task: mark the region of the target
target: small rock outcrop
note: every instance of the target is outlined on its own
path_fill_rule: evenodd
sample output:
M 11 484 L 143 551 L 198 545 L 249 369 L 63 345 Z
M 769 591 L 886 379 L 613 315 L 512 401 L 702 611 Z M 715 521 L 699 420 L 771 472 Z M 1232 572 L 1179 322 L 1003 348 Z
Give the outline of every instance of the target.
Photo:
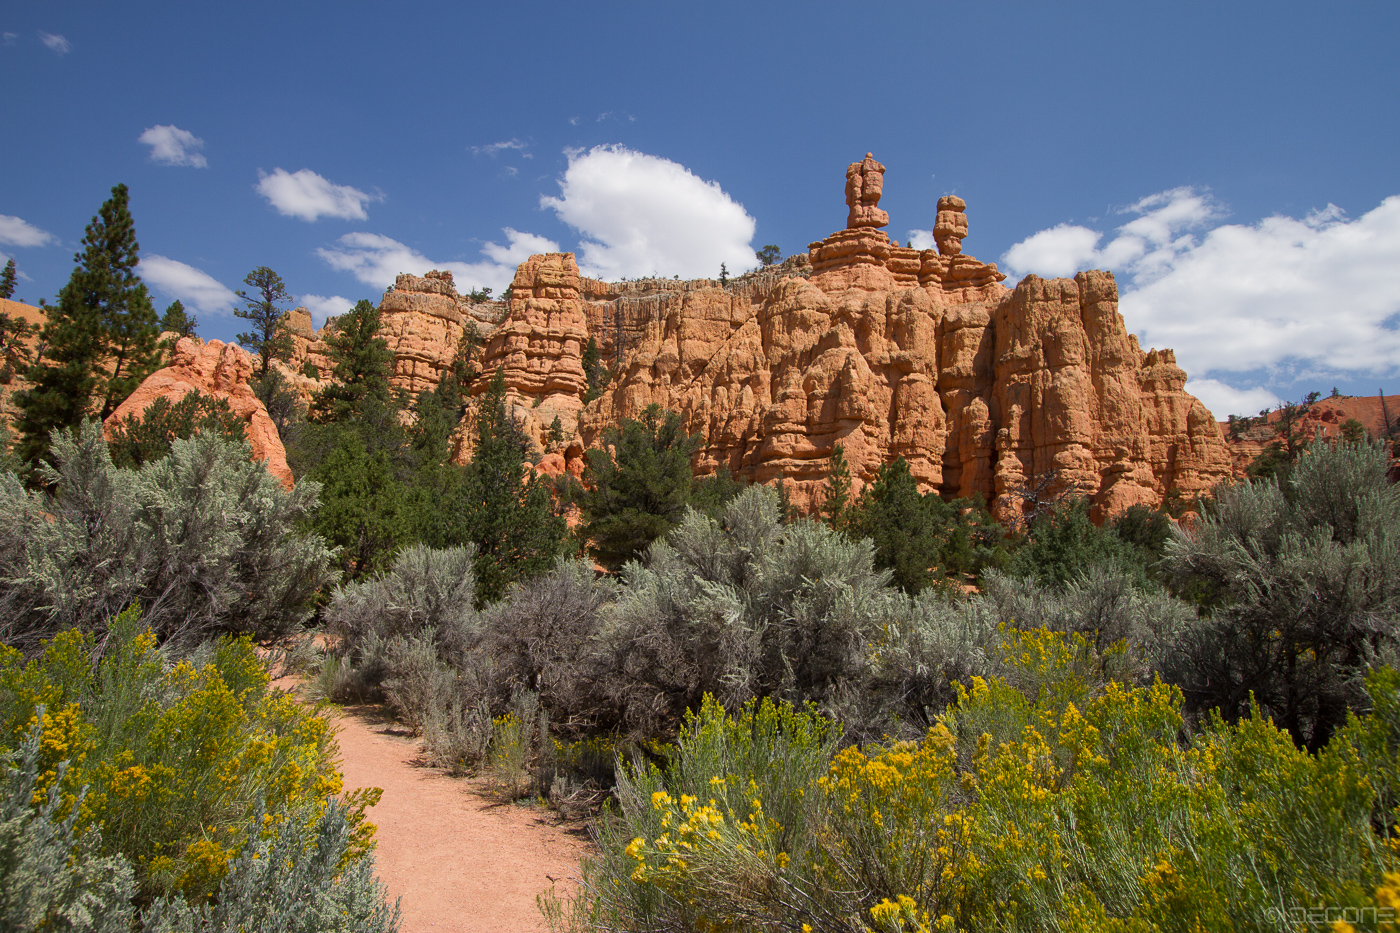
M 395 357 L 390 382 L 392 388 L 405 391 L 411 399 L 436 387 L 443 373 L 450 368 L 466 326 L 474 327 L 482 338 L 492 334 L 505 312 L 504 302 L 474 301 L 456 292 L 452 272 L 434 270 L 420 276 L 405 273 L 397 276 L 394 288 L 386 292 L 380 304 L 380 334 Z M 306 308 L 297 308 L 285 315 L 284 324 L 292 337 L 293 351 L 280 368 L 295 391 L 307 399 L 330 378 L 332 364 L 325 351 L 326 328 L 316 332 Z
M 882 164 L 874 160 L 871 153 L 867 153 L 864 160 L 847 166 L 846 201 L 849 208 L 847 223 L 848 229 L 883 228 L 889 223 L 889 214 L 878 207 L 883 189 L 883 176 L 886 170 Z
M 1378 396 L 1332 396 L 1304 404 L 1291 427 L 1294 435 L 1309 441 L 1319 439 L 1330 442 L 1344 436 L 1342 426 L 1353 419 L 1359 424 L 1366 439 L 1384 439 L 1395 448 L 1393 455 L 1400 453 L 1400 395 Z M 1238 478 L 1246 478 L 1248 467 L 1273 443 L 1283 443 L 1283 409 L 1274 409 L 1261 416 L 1247 417 L 1218 423 L 1228 441 L 1234 474 Z
M 213 398 L 226 400 L 233 412 L 245 422 L 245 435 L 252 448 L 253 459 L 265 462 L 268 471 L 289 489 L 293 484 L 293 478 L 280 437 L 263 404 L 256 396 L 248 383 L 254 368 L 252 357 L 240 347 L 213 340 L 205 343 L 197 338 L 180 338 L 176 344 L 171 363 L 147 377 L 137 388 L 105 421 L 107 429 L 130 416 L 140 417 L 158 397 L 177 402 L 191 391 L 198 391 Z
M 963 199 L 955 196 L 944 196 L 937 203 L 937 212 L 933 234 L 939 255 L 947 257 L 958 256 L 961 252 L 961 245 L 968 232 L 967 218 L 965 213 L 966 203 Z

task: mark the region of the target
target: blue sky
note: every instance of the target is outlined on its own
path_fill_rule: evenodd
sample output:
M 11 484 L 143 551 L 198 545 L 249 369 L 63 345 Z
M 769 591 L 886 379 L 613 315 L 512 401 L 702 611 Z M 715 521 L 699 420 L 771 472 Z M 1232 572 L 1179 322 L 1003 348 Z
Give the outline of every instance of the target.
M 553 247 L 577 251 L 586 270 L 605 276 L 716 275 L 723 260 L 733 273 L 767 242 L 793 253 L 844 225 L 844 166 L 870 151 L 887 166 L 884 200 L 893 238 L 926 246 L 938 196 L 954 192 L 969 201 L 967 252 L 1017 274 L 1108 267 L 1118 275 L 1127 325 L 1149 346 L 1174 346 L 1196 392 L 1220 418 L 1317 389 L 1368 395 L 1400 383 L 1400 4 L 1376 3 L 601 3 L 142 3 L 9 0 L 0 11 L 0 253 L 18 261 L 21 300 L 51 299 L 66 280 L 85 225 L 117 182 L 129 184 L 146 279 L 160 308 L 178 296 L 199 315 L 201 336 L 229 339 L 240 329 L 228 299 L 253 267 L 270 265 L 319 317 L 380 294 L 395 272 L 451 267 L 460 285 L 503 287 L 524 254 Z

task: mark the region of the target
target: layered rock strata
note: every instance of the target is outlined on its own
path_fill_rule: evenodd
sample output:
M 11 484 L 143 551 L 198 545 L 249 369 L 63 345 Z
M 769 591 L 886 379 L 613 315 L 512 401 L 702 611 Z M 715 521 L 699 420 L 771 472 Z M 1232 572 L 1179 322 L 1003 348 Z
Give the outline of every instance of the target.
M 1230 473 L 1228 450 L 1209 412 L 1183 389 L 1185 377 L 1170 350 L 1143 352 L 1117 312 L 1117 286 L 1109 272 L 1084 272 L 1072 279 L 1028 279 L 1009 289 L 995 266 L 962 253 L 967 203 L 956 197 L 941 198 L 934 233 L 939 249 L 919 251 L 893 245 L 880 229 L 889 218 L 878 206 L 883 167 L 869 156 L 847 170 L 848 227 L 809 247 L 810 275 L 775 278 L 740 290 L 709 282 L 651 281 L 648 295 L 610 294 L 595 286 L 586 320 L 593 335 L 611 335 L 617 374 L 609 389 L 580 415 L 578 445 L 595 444 L 606 427 L 656 404 L 683 413 L 689 430 L 707 438 L 695 465 L 701 475 L 724 467 L 755 482 L 784 482 L 797 509 L 817 508 L 835 445 L 841 444 L 857 485 L 872 481 L 880 465 L 903 455 L 923 488 L 949 497 L 981 495 L 1005 521 L 1023 514 L 1032 488 L 1051 494 L 1071 488 L 1091 498 L 1100 517 L 1138 503 L 1155 504 L 1172 487 L 1189 497 Z M 523 266 L 516 292 L 532 285 L 531 273 Z M 588 291 L 582 281 L 553 287 Z
M 601 442 L 604 429 L 655 404 L 683 414 L 688 430 L 706 439 L 694 466 L 703 475 L 724 467 L 754 482 L 783 482 L 796 509 L 817 508 L 835 447 L 841 444 L 857 487 L 872 481 L 881 465 L 903 455 L 923 489 L 949 497 L 980 495 L 1008 522 L 1025 513 L 1031 489 L 1053 494 L 1071 489 L 1090 497 L 1100 518 L 1136 503 L 1156 503 L 1172 487 L 1189 497 L 1230 474 L 1230 453 L 1210 413 L 1184 390 L 1185 376 L 1169 350 L 1143 352 L 1118 313 L 1116 283 L 1109 272 L 1084 272 L 1071 279 L 1027 278 L 1011 289 L 996 266 L 963 253 L 968 204 L 954 195 L 939 199 L 933 233 L 937 249 L 898 247 L 882 230 L 890 218 L 879 205 L 885 168 L 870 155 L 846 169 L 847 226 L 779 265 L 729 281 L 652 279 L 610 284 L 583 277 L 569 252 L 534 256 L 518 267 L 509 304 L 471 304 L 456 294 L 449 273 L 402 277 L 381 305 L 385 331 L 396 356 L 394 383 L 414 395 L 437 384 L 469 319 L 483 332 L 482 370 L 503 369 L 509 409 L 553 469 L 578 473 L 582 449 Z M 587 404 L 582 356 L 591 338 L 613 375 L 601 397 Z M 294 365 L 325 371 L 308 339 Z M 469 455 L 470 434 L 462 431 L 457 456 Z
M 519 266 L 512 287 L 512 295 L 505 319 L 487 336 L 482 353 L 482 377 L 473 385 L 473 394 L 478 396 L 488 390 L 492 374 L 500 369 L 504 374 L 508 412 L 541 448 L 567 448 L 566 439 L 575 439 L 587 384 L 582 359 L 590 336 L 583 296 L 584 285 L 573 253 L 534 255 Z M 582 448 L 573 444 L 572 456 L 576 460 Z
M 140 417 L 157 398 L 165 398 L 173 404 L 194 390 L 213 398 L 226 400 L 234 413 L 244 421 L 246 437 L 252 448 L 253 459 L 264 462 L 269 472 L 289 489 L 294 483 L 280 437 L 263 404 L 256 396 L 248 382 L 254 369 L 252 357 L 239 347 L 214 340 L 205 343 L 197 338 L 180 338 L 176 344 L 170 365 L 148 376 L 137 388 L 103 423 L 108 431 L 130 416 Z
M 392 388 L 406 392 L 411 400 L 436 386 L 452 362 L 465 328 L 470 325 L 484 338 L 492 333 L 505 314 L 505 303 L 473 301 L 456 293 L 452 272 L 433 270 L 422 276 L 402 273 L 380 302 L 380 333 L 395 356 L 390 382 Z M 281 369 L 295 390 L 307 398 L 329 378 L 332 364 L 325 352 L 326 327 L 334 326 L 331 320 L 317 333 L 305 307 L 290 311 L 283 321 L 294 342 L 292 351 Z

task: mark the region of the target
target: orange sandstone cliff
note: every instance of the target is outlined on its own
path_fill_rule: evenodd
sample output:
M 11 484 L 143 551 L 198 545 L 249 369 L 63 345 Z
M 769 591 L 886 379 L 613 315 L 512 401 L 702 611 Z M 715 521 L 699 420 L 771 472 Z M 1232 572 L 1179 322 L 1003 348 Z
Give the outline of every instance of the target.
M 533 258 L 516 276 L 516 295 L 548 281 L 575 320 L 578 306 L 619 372 L 602 397 L 580 412 L 575 449 L 597 443 L 604 428 L 654 403 L 683 413 L 689 429 L 707 439 L 695 466 L 702 475 L 724 467 L 755 482 L 784 482 L 795 506 L 806 511 L 817 507 L 835 445 L 841 445 L 857 483 L 872 481 L 879 466 L 903 455 L 922 487 L 950 497 L 981 494 L 1001 518 L 1013 521 L 1025 506 L 1024 491 L 1047 478 L 1052 489 L 1072 488 L 1092 499 L 1100 517 L 1136 503 L 1156 504 L 1173 487 L 1187 497 L 1230 475 L 1229 450 L 1211 414 L 1183 389 L 1186 377 L 1170 350 L 1144 352 L 1122 322 L 1114 277 L 1098 270 L 1051 281 L 1031 276 L 1009 289 L 995 266 L 961 253 L 967 228 L 966 204 L 956 196 L 940 199 L 935 231 L 936 251 L 894 246 L 882 231 L 888 217 L 878 206 L 884 168 L 869 155 L 847 169 L 848 226 L 811 245 L 805 262 L 728 283 L 651 281 L 608 287 L 578 277 L 572 254 Z M 523 324 L 522 309 L 513 302 L 502 330 Z
M 1186 377 L 1170 350 L 1143 351 L 1119 314 L 1117 286 L 1110 273 L 1089 270 L 1069 279 L 1026 278 L 1012 289 L 996 267 L 961 252 L 968 227 L 966 202 L 950 195 L 938 201 L 932 251 L 895 246 L 883 231 L 889 215 L 879 207 L 885 168 L 869 154 L 846 170 L 847 225 L 790 260 L 729 281 L 648 279 L 611 284 L 582 277 L 572 253 L 535 255 L 518 267 L 509 302 L 473 303 L 455 293 L 450 272 L 401 277 L 381 303 L 382 328 L 396 359 L 393 383 L 414 395 L 437 384 L 468 324 L 482 336 L 481 369 L 503 369 L 510 410 L 536 444 L 577 473 L 583 449 L 601 442 L 603 429 L 654 404 L 682 414 L 690 431 L 706 439 L 694 466 L 703 476 L 723 467 L 754 482 L 783 482 L 798 510 L 817 508 L 835 447 L 841 444 L 857 486 L 872 481 L 879 466 L 903 455 L 923 488 L 949 497 L 981 494 L 1002 520 L 1015 520 L 1025 507 L 1027 489 L 1075 490 L 1091 498 L 1099 518 L 1137 503 L 1156 504 L 1172 488 L 1188 498 L 1231 474 L 1230 454 L 1218 425 L 1203 405 L 1184 391 Z M 308 319 L 289 322 L 299 334 L 290 370 L 313 387 L 330 369 Z M 582 353 L 592 337 L 615 374 L 600 398 L 586 405 Z M 565 441 L 549 441 L 556 418 Z
M 482 339 L 491 334 L 499 324 L 505 310 L 503 302 L 475 302 L 456 293 L 452 272 L 435 270 L 420 276 L 405 273 L 397 276 L 395 286 L 386 293 L 380 303 L 380 334 L 394 355 L 394 368 L 389 380 L 392 388 L 405 391 L 412 401 L 423 391 L 434 389 L 445 371 L 450 368 L 465 329 L 471 325 Z M 325 349 L 326 328 L 335 327 L 332 319 L 319 332 L 314 329 L 308 310 L 297 307 L 282 319 L 293 341 L 289 359 L 275 363 L 294 390 L 306 400 L 329 379 L 332 366 Z

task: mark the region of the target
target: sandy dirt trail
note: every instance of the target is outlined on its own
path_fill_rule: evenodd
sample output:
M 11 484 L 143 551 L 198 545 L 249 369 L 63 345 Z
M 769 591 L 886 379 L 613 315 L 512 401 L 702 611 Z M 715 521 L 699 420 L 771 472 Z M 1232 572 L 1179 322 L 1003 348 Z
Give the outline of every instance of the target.
M 418 764 L 418 741 L 404 734 L 377 708 L 351 707 L 339 711 L 337 726 L 346 792 L 362 787 L 382 787 L 381 801 L 367 813 L 378 828 L 376 853 L 378 874 L 401 904 L 403 933 L 446 931 L 469 933 L 520 933 L 547 929 L 535 897 L 552 888 L 561 897 L 573 891 L 580 858 L 590 849 L 582 827 L 559 825 L 547 811 L 493 802 L 474 793 L 471 784 Z

